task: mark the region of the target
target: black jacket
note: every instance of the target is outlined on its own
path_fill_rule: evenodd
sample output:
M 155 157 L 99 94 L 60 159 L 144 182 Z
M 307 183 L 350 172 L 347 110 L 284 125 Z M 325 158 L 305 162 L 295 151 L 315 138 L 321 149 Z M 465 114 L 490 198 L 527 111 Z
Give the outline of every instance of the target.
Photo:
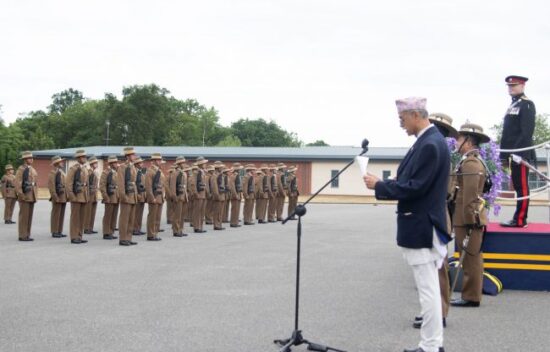
M 533 146 L 533 136 L 535 125 L 535 121 L 536 111 L 534 103 L 525 96 L 521 95 L 512 98 L 512 103 L 508 109 L 504 118 L 503 128 L 500 149 L 517 149 Z M 533 160 L 536 158 L 534 150 L 533 151 L 515 152 L 514 154 L 518 155 L 527 160 Z M 500 156 L 502 160 L 507 160 L 510 153 L 502 153 Z

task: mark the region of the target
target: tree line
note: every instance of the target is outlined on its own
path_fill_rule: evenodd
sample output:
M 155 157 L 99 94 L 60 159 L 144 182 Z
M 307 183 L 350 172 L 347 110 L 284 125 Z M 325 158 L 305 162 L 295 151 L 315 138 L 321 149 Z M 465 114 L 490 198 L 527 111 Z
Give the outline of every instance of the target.
M 82 92 L 71 88 L 53 95 L 51 104 L 44 110 L 32 111 L 7 126 L 0 117 L 0 165 L 2 172 L 6 163 L 18 163 L 21 150 L 39 150 L 99 145 L 184 146 L 238 146 L 273 147 L 299 147 L 305 145 L 295 133 L 287 131 L 272 120 L 242 118 L 226 126 L 221 125 L 218 111 L 213 107 L 208 107 L 193 99 L 182 100 L 171 96 L 170 91 L 155 84 L 124 87 L 120 99 L 113 94 L 107 92 L 103 99 L 86 99 Z M 316 141 L 307 145 L 328 145 L 322 141 Z

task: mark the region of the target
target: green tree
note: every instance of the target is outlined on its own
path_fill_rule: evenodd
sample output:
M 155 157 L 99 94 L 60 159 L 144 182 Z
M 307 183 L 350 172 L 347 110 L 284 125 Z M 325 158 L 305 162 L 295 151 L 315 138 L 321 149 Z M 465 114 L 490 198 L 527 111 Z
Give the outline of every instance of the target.
M 242 145 L 242 144 L 239 138 L 235 136 L 231 135 L 227 135 L 224 139 L 219 142 L 218 142 L 217 146 L 235 146 L 237 147 Z
M 289 132 L 283 129 L 273 121 L 268 122 L 262 118 L 254 120 L 246 119 L 241 119 L 231 124 L 232 133 L 241 140 L 243 146 L 251 146 L 284 147 L 298 147 L 302 145 L 301 141 L 297 137 L 296 133 Z
M 306 144 L 306 146 L 329 146 L 329 144 L 328 144 L 322 140 L 317 140 L 314 142 Z
M 535 127 L 533 136 L 533 140 L 534 146 L 545 142 L 550 141 L 550 125 L 548 120 L 550 116 L 549 114 L 537 114 L 535 121 Z M 500 143 L 502 135 L 503 123 L 504 122 L 494 125 L 491 129 L 495 134 L 497 143 Z
M 60 114 L 64 112 L 68 108 L 76 104 L 81 104 L 84 100 L 83 93 L 79 91 L 72 88 L 63 91 L 59 93 L 54 94 L 52 97 L 52 104 L 48 108 L 50 113 L 55 113 Z

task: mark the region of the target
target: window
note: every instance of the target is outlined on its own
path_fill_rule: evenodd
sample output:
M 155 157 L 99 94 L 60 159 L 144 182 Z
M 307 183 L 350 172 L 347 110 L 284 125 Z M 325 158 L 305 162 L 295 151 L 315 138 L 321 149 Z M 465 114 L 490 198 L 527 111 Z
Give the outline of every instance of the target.
M 546 180 L 542 179 L 540 176 L 533 172 L 530 172 L 528 177 L 529 187 L 530 189 L 534 189 L 542 187 L 546 185 Z M 542 173 L 545 175 L 548 173 L 544 172 Z
M 391 175 L 391 171 L 389 170 L 384 170 L 383 173 L 383 180 L 385 180 L 389 179 Z
M 332 180 L 331 184 L 331 188 L 338 188 L 339 186 L 339 177 L 338 177 L 333 180 Z M 339 170 L 331 170 L 331 179 L 335 177 L 338 174 Z

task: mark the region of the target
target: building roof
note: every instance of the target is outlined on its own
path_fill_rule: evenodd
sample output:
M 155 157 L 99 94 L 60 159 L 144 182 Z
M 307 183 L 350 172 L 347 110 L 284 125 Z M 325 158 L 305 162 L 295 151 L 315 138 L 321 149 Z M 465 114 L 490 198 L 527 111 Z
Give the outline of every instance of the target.
M 361 148 L 357 147 L 333 146 L 297 147 L 207 147 L 185 146 L 136 146 L 135 150 L 141 157 L 148 158 L 153 153 L 159 152 L 165 159 L 174 159 L 181 154 L 187 158 L 193 159 L 199 156 L 203 156 L 208 159 L 225 160 L 253 160 L 267 161 L 271 160 L 300 161 L 327 161 L 350 160 L 361 152 Z M 34 156 L 38 158 L 50 158 L 55 155 L 59 155 L 65 158 L 72 158 L 77 149 L 85 149 L 87 154 L 106 159 L 110 155 L 122 156 L 123 146 L 94 146 L 86 147 L 33 151 Z M 403 159 L 409 148 L 404 147 L 371 147 L 366 155 L 372 160 L 383 161 L 393 161 Z M 537 162 L 546 161 L 546 151 L 540 148 L 537 152 Z
M 206 159 L 252 160 L 292 160 L 299 161 L 322 160 L 350 160 L 361 152 L 361 147 L 334 147 L 330 146 L 314 147 L 209 147 L 183 146 L 134 146 L 137 154 L 146 158 L 156 152 L 161 153 L 165 159 L 173 159 L 181 155 L 192 159 L 203 155 Z M 77 149 L 84 149 L 88 155 L 94 155 L 99 158 L 105 158 L 111 155 L 122 156 L 123 146 L 94 146 L 86 147 L 33 151 L 34 157 L 41 158 L 51 157 L 57 155 L 71 159 Z M 382 160 L 401 160 L 409 148 L 370 148 L 367 154 L 371 159 Z

